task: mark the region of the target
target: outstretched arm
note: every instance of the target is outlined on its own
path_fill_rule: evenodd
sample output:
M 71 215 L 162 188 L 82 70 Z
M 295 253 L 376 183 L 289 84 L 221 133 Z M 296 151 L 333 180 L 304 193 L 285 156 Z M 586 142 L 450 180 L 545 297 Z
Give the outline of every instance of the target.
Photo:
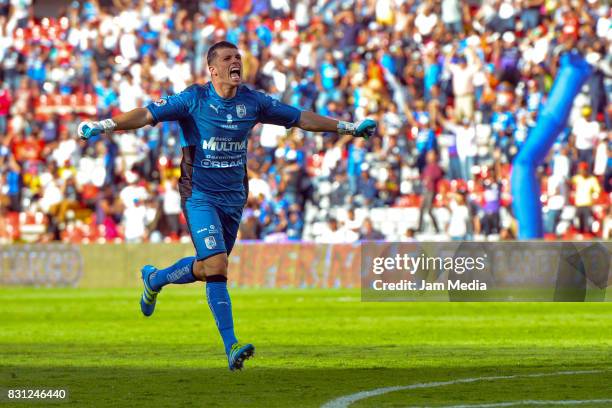
M 259 99 L 259 103 L 260 111 L 258 119 L 260 123 L 268 123 L 286 127 L 286 128 L 297 127 L 307 131 L 320 132 L 335 132 L 341 135 L 349 134 L 354 136 L 367 138 L 373 135 L 376 129 L 376 122 L 370 119 L 366 119 L 356 124 L 338 120 L 323 116 L 310 111 L 304 111 L 283 103 L 269 96 L 259 92 L 255 92 L 255 96 Z
M 320 132 L 336 132 L 338 127 L 339 121 L 331 118 L 320 115 L 310 111 L 301 111 L 300 119 L 297 125 L 300 128 L 307 131 Z
M 112 118 L 112 119 L 116 124 L 115 130 L 130 130 L 137 129 L 143 127 L 147 125 L 153 125 L 155 121 L 150 111 L 146 108 L 137 108 L 128 112 L 122 113 Z
M 303 130 L 317 132 L 335 132 L 341 135 L 349 134 L 354 136 L 368 138 L 373 135 L 376 129 L 376 122 L 370 119 L 366 119 L 356 124 L 348 122 L 335 120 L 309 111 L 302 111 L 297 126 Z
M 99 121 L 88 121 L 79 123 L 78 134 L 80 138 L 86 140 L 93 136 L 98 135 L 102 133 L 120 130 L 131 130 L 154 124 L 155 121 L 150 111 L 146 108 L 137 108 L 128 112 L 122 113 L 112 118 Z

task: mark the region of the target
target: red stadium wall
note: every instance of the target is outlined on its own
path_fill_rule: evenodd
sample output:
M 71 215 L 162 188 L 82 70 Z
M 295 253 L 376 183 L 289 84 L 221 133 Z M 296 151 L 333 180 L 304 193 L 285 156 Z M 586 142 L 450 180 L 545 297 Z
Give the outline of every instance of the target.
M 116 244 L 62 245 L 34 244 L 30 245 L 8 245 L 0 247 L 0 286 L 70 286 L 91 288 L 140 287 L 140 268 L 147 263 L 163 267 L 169 265 L 179 258 L 193 255 L 192 244 Z M 360 249 L 359 244 L 337 244 L 241 242 L 236 245 L 230 258 L 230 285 L 242 287 L 281 288 L 286 287 L 344 288 L 359 287 Z
M 338 244 L 330 245 L 307 243 L 290 243 L 268 244 L 252 242 L 238 244 L 230 258 L 230 278 L 236 285 L 250 287 L 317 287 L 321 288 L 344 287 L 359 287 L 360 251 L 360 246 L 351 244 Z

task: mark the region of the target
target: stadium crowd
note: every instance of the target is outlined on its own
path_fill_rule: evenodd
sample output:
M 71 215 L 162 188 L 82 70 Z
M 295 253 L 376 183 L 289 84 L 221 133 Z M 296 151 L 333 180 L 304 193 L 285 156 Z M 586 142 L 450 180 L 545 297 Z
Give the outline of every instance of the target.
M 155 0 L 74 1 L 51 17 L 36 18 L 31 0 L 0 0 L 0 238 L 2 242 L 62 240 L 66 242 L 126 241 L 131 242 L 187 239 L 177 186 L 180 159 L 179 128 L 174 122 L 82 142 L 76 139 L 76 125 L 86 118 L 105 118 L 181 91 L 190 84 L 207 82 L 205 55 L 210 44 L 222 39 L 237 43 L 243 54 L 244 82 L 292 105 L 351 122 L 370 116 L 379 122 L 378 135 L 368 141 L 258 124 L 249 141 L 250 192 L 239 239 L 312 240 L 323 242 L 352 242 L 361 239 L 511 239 L 516 233 L 509 190 L 510 164 L 537 120 L 537 114 L 555 78 L 560 54 L 580 51 L 595 70 L 575 103 L 570 122 L 540 169 L 547 238 L 612 237 L 612 126 L 611 9 L 605 0 L 268 0 L 225 0 L 190 2 Z

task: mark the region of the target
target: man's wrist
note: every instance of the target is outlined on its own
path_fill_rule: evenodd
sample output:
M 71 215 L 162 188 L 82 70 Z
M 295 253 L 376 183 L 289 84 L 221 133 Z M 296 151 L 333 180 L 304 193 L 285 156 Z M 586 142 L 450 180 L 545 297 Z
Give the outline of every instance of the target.
M 105 132 L 109 133 L 113 131 L 117 126 L 116 122 L 113 119 L 109 118 L 107 119 L 105 119 L 99 122 Z
M 355 134 L 355 130 L 356 128 L 354 123 L 343 121 L 339 121 L 337 125 L 337 133 L 340 135 L 346 135 L 348 134 L 353 135 Z

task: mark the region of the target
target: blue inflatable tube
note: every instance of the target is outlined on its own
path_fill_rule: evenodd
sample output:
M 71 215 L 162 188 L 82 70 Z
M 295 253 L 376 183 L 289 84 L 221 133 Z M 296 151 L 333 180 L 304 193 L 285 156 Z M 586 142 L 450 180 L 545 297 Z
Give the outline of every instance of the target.
M 511 190 L 513 198 L 513 208 L 518 224 L 518 239 L 535 239 L 543 237 L 543 231 L 542 210 L 540 200 L 540 182 L 536 174 L 536 168 L 545 158 L 560 133 L 564 129 L 575 98 L 592 71 L 590 66 L 579 53 L 566 53 L 561 56 L 559 70 L 547 101 L 540 111 L 536 125 L 529 134 L 525 142 L 513 162 L 511 180 Z

